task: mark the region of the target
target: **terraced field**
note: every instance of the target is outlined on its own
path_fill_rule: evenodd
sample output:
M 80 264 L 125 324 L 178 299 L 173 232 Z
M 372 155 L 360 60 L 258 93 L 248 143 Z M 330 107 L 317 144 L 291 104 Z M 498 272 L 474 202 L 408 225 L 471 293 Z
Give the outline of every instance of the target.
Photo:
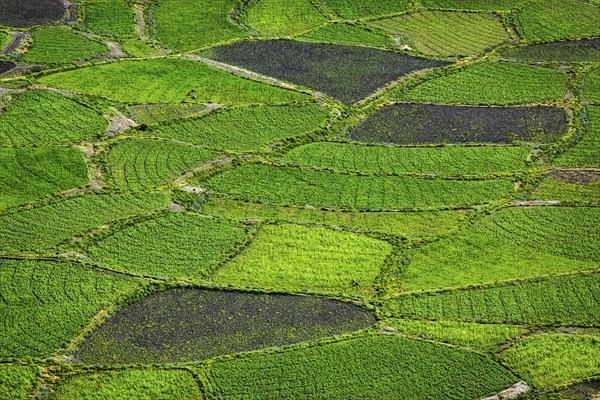
M 600 0 L 0 0 L 0 400 L 215 400 L 219 399 L 528 400 L 600 399 Z

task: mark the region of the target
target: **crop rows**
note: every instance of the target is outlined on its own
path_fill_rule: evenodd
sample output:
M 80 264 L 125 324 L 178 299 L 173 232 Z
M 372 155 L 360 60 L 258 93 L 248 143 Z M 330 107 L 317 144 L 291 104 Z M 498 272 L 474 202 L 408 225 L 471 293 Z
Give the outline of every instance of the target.
M 438 11 L 425 11 L 370 22 L 372 26 L 382 29 L 390 33 L 404 36 L 409 38 L 409 44 L 413 44 L 416 49 L 424 54 L 442 56 L 465 56 L 479 53 L 493 46 L 501 44 L 509 38 L 501 22 L 491 14 L 483 13 L 469 13 Z
M 487 62 L 468 66 L 456 73 L 427 81 L 406 93 L 398 93 L 399 97 L 405 100 L 451 104 L 486 105 L 502 105 L 521 104 L 560 99 L 565 95 L 567 88 L 567 75 L 563 72 L 556 70 L 534 66 L 501 62 Z
M 429 294 L 405 295 L 389 301 L 382 306 L 383 310 L 397 316 L 425 319 L 457 320 L 482 322 L 553 325 L 571 325 L 600 326 L 600 297 L 598 293 L 600 286 L 600 273 L 547 278 L 489 288 L 467 289 L 437 294 Z
M 386 242 L 358 234 L 322 228 L 316 228 L 287 224 L 265 225 L 247 249 L 215 274 L 214 281 L 221 284 L 253 288 L 295 292 L 306 291 L 332 293 L 348 292 L 355 294 L 372 294 L 374 281 L 378 276 L 386 258 L 392 250 L 392 246 Z
M 161 104 L 145 104 L 132 106 L 130 109 L 131 117 L 143 124 L 150 125 L 155 125 L 166 122 L 171 120 L 187 118 L 196 116 L 207 109 L 207 105 L 203 104 L 183 103 L 165 103 Z
M 243 228 L 212 219 L 190 214 L 178 213 L 171 213 L 158 218 L 142 221 L 126 227 L 105 238 L 100 239 L 86 248 L 86 252 L 95 260 L 106 265 L 119 267 L 136 274 L 166 277 L 181 277 L 197 275 L 212 267 L 232 250 L 246 236 Z
M 465 221 L 468 212 L 461 210 L 420 212 L 403 213 L 395 212 L 352 212 L 326 211 L 309 207 L 289 207 L 269 205 L 224 199 L 212 199 L 201 207 L 204 212 L 239 220 L 274 220 L 341 227 L 359 231 L 369 231 L 409 237 L 436 236 L 445 232 Z
M 451 106 L 428 104 L 404 104 L 400 103 L 385 107 L 377 111 L 349 132 L 349 138 L 361 142 L 403 144 L 458 143 L 494 143 L 499 144 L 520 141 L 534 143 L 545 143 L 552 142 L 567 134 L 567 117 L 565 111 L 559 108 L 539 106 L 531 107 L 485 107 Z
M 23 61 L 30 63 L 59 64 L 67 63 L 89 59 L 107 53 L 109 49 L 104 45 L 86 38 L 82 35 L 66 29 L 58 27 L 50 27 L 36 30 L 33 35 L 33 45 L 23 56 Z
M 302 32 L 314 27 L 318 26 L 327 20 L 313 5 L 310 0 L 295 0 L 291 2 L 284 0 L 262 0 L 252 6 L 247 12 L 247 17 L 249 25 L 261 33 L 272 36 L 286 36 Z
M 393 48 L 396 44 L 395 40 L 388 35 L 370 30 L 362 26 L 344 23 L 331 23 L 323 26 L 303 34 L 296 38 L 305 41 L 320 42 L 324 43 L 374 47 L 385 48 Z
M 600 107 L 596 106 L 590 106 L 586 108 L 588 121 L 581 131 L 576 144 L 569 148 L 562 154 L 552 162 L 554 165 L 568 167 L 600 167 Z
M 121 296 L 137 288 L 139 284 L 133 280 L 74 264 L 44 261 L 31 261 L 1 260 L 0 265 L 0 300 L 2 305 L 0 309 L 0 357 L 14 357 L 47 355 L 65 346 L 68 341 L 77 334 L 90 319 L 104 307 L 108 306 Z
M 504 49 L 499 53 L 502 58 L 507 58 L 532 62 L 541 61 L 572 62 L 600 62 L 600 38 L 594 39 L 585 39 L 550 43 L 536 44 L 525 46 L 508 48 Z
M 80 152 L 69 148 L 1 148 L 0 153 L 0 210 L 38 199 L 51 194 L 56 194 L 65 190 L 82 186 L 88 182 L 87 167 Z
M 375 322 L 372 314 L 356 306 L 337 301 L 313 297 L 219 291 L 196 289 L 173 289 L 151 295 L 139 302 L 129 305 L 99 328 L 97 332 L 87 340 L 77 354 L 79 360 L 89 363 L 113 364 L 130 363 L 189 362 L 227 354 L 292 344 L 345 333 L 371 326 Z
M 255 164 L 240 167 L 214 177 L 204 184 L 216 193 L 237 199 L 283 205 L 312 205 L 318 207 L 369 210 L 387 210 L 454 206 L 484 203 L 506 197 L 514 185 L 508 180 L 474 181 L 426 179 L 392 176 L 359 176 L 326 172 L 311 171 L 294 168 Z
M 219 103 L 229 104 L 234 103 L 257 103 L 278 104 L 311 99 L 307 95 L 259 83 L 230 74 L 199 62 L 181 59 L 151 59 L 153 60 L 126 61 L 77 69 L 45 76 L 40 78 L 40 82 L 51 86 L 104 97 L 126 103 L 153 103 L 176 102 Z
M 38 379 L 38 373 L 37 368 L 29 366 L 4 364 L 0 366 L 0 398 L 4 399 L 19 400 L 30 400 Z
M 20 28 L 25 27 L 50 23 L 58 21 L 63 17 L 65 10 L 61 2 L 53 0 L 3 0 L 0 4 L 0 25 L 16 27 Z
M 190 170 L 198 167 L 202 164 L 216 158 L 216 154 L 207 150 L 188 146 L 184 144 L 169 141 L 141 139 L 122 142 L 111 148 L 108 152 L 106 158 L 110 175 L 115 186 L 119 189 L 137 191 L 164 186 L 169 184 Z
M 292 398 L 301 393 L 301 398 L 322 398 L 324 393 L 330 399 L 400 398 L 414 400 L 441 398 L 458 399 L 471 399 L 485 397 L 512 385 L 517 379 L 509 372 L 486 357 L 475 353 L 397 336 L 370 336 L 285 352 L 258 355 L 213 363 L 210 372 L 221 397 L 229 399 L 257 399 Z
M 519 8 L 522 4 L 527 2 L 529 0 L 496 0 L 492 1 L 488 0 L 420 0 L 422 5 L 427 8 L 453 9 L 458 10 L 481 10 L 496 11 L 509 10 Z
M 116 220 L 168 208 L 171 203 L 168 195 L 161 193 L 143 193 L 139 194 L 104 194 L 79 196 L 62 200 L 34 208 L 14 211 L 0 216 L 0 252 L 33 251 L 40 251 L 54 246 L 65 240 L 82 234 L 90 230 L 112 222 Z
M 154 136 L 179 140 L 212 148 L 244 151 L 255 150 L 260 150 L 269 144 L 316 130 L 328 115 L 328 111 L 322 107 L 315 105 L 307 105 L 305 106 L 258 106 L 218 110 L 201 118 L 177 122 L 159 127 L 151 132 Z
M 585 85 L 583 93 L 583 97 L 590 103 L 600 105 L 600 68 L 598 68 L 589 73 L 585 80 Z
M 94 111 L 77 103 L 63 96 L 49 91 L 31 90 L 18 95 L 7 105 L 5 109 L 0 111 L 0 145 L 18 145 L 66 143 L 78 142 L 84 139 L 90 138 L 105 131 L 107 127 L 107 121 Z
M 134 34 L 135 20 L 133 8 L 128 0 L 84 0 L 82 6 L 84 26 L 96 33 L 113 36 L 126 36 Z
M 593 172 L 587 173 L 584 171 L 579 174 L 586 181 L 578 182 L 574 182 L 567 180 L 561 179 L 560 176 L 552 175 L 546 177 L 530 196 L 534 199 L 547 201 L 576 202 L 593 202 L 600 203 L 600 172 L 594 173 Z M 587 181 L 586 175 L 589 176 L 589 181 Z
M 363 98 L 384 84 L 405 74 L 418 70 L 445 66 L 446 62 L 418 58 L 399 53 L 370 48 L 338 45 L 298 42 L 286 40 L 265 40 L 238 43 L 213 49 L 211 54 L 216 60 L 245 68 L 270 76 L 321 91 L 347 104 L 351 104 Z
M 500 147 L 460 147 L 456 146 L 407 148 L 388 146 L 368 146 L 357 144 L 318 142 L 296 148 L 286 154 L 282 160 L 292 164 L 366 173 L 391 174 L 422 174 L 446 176 L 457 176 L 514 172 L 526 169 L 525 161 L 530 151 L 530 147 L 522 146 Z
M 600 216 L 600 208 L 532 207 L 514 207 L 503 209 L 478 221 L 473 225 L 457 234 L 414 250 L 409 255 L 410 263 L 403 275 L 403 287 L 408 290 L 445 288 L 499 282 L 573 271 L 588 270 L 598 266 L 600 254 L 596 238 L 600 237 L 600 227 L 596 222 Z

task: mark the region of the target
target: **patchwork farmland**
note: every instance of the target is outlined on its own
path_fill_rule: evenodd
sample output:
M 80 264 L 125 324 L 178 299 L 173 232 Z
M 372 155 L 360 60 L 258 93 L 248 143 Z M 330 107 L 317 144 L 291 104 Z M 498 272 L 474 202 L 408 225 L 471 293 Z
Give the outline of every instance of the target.
M 403 400 L 600 399 L 600 0 L 1 0 L 0 5 L 0 400 L 259 399 L 398 399 Z

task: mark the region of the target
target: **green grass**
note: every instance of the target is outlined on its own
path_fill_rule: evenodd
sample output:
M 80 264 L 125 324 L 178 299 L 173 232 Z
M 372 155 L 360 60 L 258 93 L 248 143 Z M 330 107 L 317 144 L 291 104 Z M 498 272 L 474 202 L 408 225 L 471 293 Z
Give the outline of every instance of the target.
M 219 215 L 233 219 L 242 220 L 251 219 L 295 222 L 309 224 L 318 224 L 341 227 L 358 231 L 369 231 L 410 237 L 435 236 L 442 234 L 465 221 L 468 212 L 461 210 L 421 212 L 350 212 L 324 211 L 316 208 L 278 206 L 224 199 L 212 199 L 202 205 L 202 211 L 210 214 Z
M 482 324 L 469 322 L 449 321 L 432 321 L 389 319 L 380 323 L 380 326 L 393 328 L 395 332 L 414 337 L 419 337 L 423 339 L 453 344 L 465 347 L 470 347 L 482 350 L 487 350 L 494 347 L 531 332 L 531 331 L 519 326 L 486 324 Z
M 543 325 L 600 326 L 600 300 L 596 295 L 600 287 L 600 273 L 547 278 L 492 287 L 475 289 L 465 289 L 437 294 L 422 294 L 401 296 L 390 300 L 382 305 L 383 312 L 394 316 L 424 319 L 458 320 L 490 323 L 503 323 Z
M 589 2 L 584 2 L 569 0 L 542 0 L 531 2 L 518 12 L 517 17 L 518 24 L 524 38 L 533 41 L 553 41 L 565 39 L 575 39 L 600 35 L 600 4 L 593 4 Z
M 189 146 L 180 143 L 162 140 L 139 139 L 122 142 L 110 148 L 106 156 L 106 160 L 108 172 L 115 187 L 122 190 L 138 191 L 165 186 L 171 183 L 189 171 L 217 158 L 216 154 L 207 150 Z
M 467 147 L 453 146 L 409 148 L 389 146 L 368 146 L 357 144 L 336 143 L 328 142 L 317 142 L 298 147 L 289 152 L 283 157 L 284 161 L 294 164 L 339 170 L 354 171 L 366 173 L 391 174 L 422 174 L 448 176 L 457 176 L 515 172 L 527 169 L 525 161 L 531 149 L 526 146 L 519 146 L 501 147 L 497 146 Z
M 344 23 L 335 23 L 322 26 L 298 36 L 296 39 L 307 41 L 358 46 L 365 46 L 383 48 L 394 48 L 396 44 L 395 40 L 388 35 L 368 29 L 362 26 Z
M 339 342 L 275 353 L 258 354 L 254 356 L 216 362 L 211 366 L 210 373 L 221 397 L 229 399 L 320 398 L 347 400 L 373 398 L 399 398 L 409 400 L 452 398 L 456 400 L 481 398 L 493 394 L 510 386 L 517 380 L 511 373 L 488 358 L 479 354 L 397 336 L 369 336 Z
M 136 274 L 166 277 L 181 277 L 197 275 L 205 272 L 214 266 L 245 238 L 245 232 L 243 228 L 213 219 L 186 213 L 172 213 L 153 219 L 137 222 L 91 244 L 84 250 L 93 260 L 108 266 L 113 266 Z
M 413 290 L 448 288 L 499 282 L 515 279 L 522 279 L 551 274 L 593 269 L 600 260 L 600 251 L 595 240 L 600 234 L 600 226 L 595 222 L 600 216 L 600 208 L 529 207 L 515 207 L 500 210 L 478 221 L 473 225 L 454 235 L 416 249 L 410 252 L 410 263 L 402 277 L 404 290 Z
M 577 143 L 568 149 L 557 158 L 552 161 L 552 164 L 559 166 L 572 167 L 600 167 L 600 107 L 596 106 L 589 106 L 587 112 L 589 122 L 582 131 L 582 136 L 578 138 Z
M 169 196 L 163 193 L 143 193 L 139 194 L 93 194 L 64 199 L 38 207 L 15 211 L 0 216 L 0 252 L 39 251 L 53 247 L 70 238 L 81 235 L 90 230 L 115 221 L 121 219 L 168 208 L 171 204 Z
M 591 336 L 579 335 L 568 335 L 548 334 L 528 338 L 505 351 L 502 356 L 503 361 L 514 371 L 538 388 L 545 388 L 577 379 L 597 375 L 600 370 L 600 338 Z
M 138 58 L 144 58 L 158 56 L 164 51 L 158 48 L 154 43 L 149 43 L 140 39 L 130 38 L 132 39 L 124 39 L 119 42 L 120 48 L 123 52 L 127 53 L 132 56 Z
M 534 66 L 501 62 L 487 62 L 468 66 L 456 73 L 427 81 L 406 93 L 399 93 L 397 96 L 405 100 L 451 104 L 488 105 L 502 105 L 521 104 L 560 99 L 565 95 L 567 88 L 567 75 L 560 71 Z
M 87 167 L 80 152 L 69 148 L 1 148 L 0 153 L 0 210 L 62 192 L 68 189 L 79 187 L 88 183 L 88 174 Z
M 583 98 L 587 101 L 592 104 L 600 105 L 600 68 L 599 68 L 592 71 L 586 78 L 584 83 Z
M 164 103 L 162 104 L 149 104 L 135 105 L 130 107 L 130 116 L 141 124 L 145 124 L 149 126 L 164 123 L 173 120 L 187 118 L 197 116 L 202 113 L 207 109 L 207 105 L 203 104 L 187 103 Z
M 48 355 L 62 348 L 100 311 L 125 294 L 139 287 L 139 283 L 132 279 L 75 264 L 46 261 L 14 260 L 1 260 L 0 265 L 0 290 L 2 297 L 0 311 L 0 357 L 15 357 Z
M 166 370 L 146 368 L 148 369 L 132 369 L 98 372 L 90 372 L 67 376 L 54 387 L 55 391 L 50 395 L 49 399 L 72 400 L 80 399 L 99 400 L 127 400 L 131 399 L 148 400 L 152 399 L 161 400 L 179 399 L 184 400 L 195 400 L 204 398 L 193 375 L 189 371 L 173 369 Z
M 557 200 L 563 202 L 593 202 L 600 203 L 600 179 L 587 183 L 571 183 L 563 180 L 547 177 L 540 184 L 531 195 L 532 199 L 543 200 Z
M 127 0 L 83 0 L 83 6 L 77 9 L 82 10 L 83 18 L 83 22 L 86 27 L 95 33 L 112 36 L 129 36 L 134 34 L 135 30 L 135 16 L 132 4 Z
M 247 19 L 250 26 L 263 34 L 277 37 L 286 36 L 302 32 L 320 25 L 326 21 L 325 16 L 312 4 L 310 0 L 261 0 L 253 5 L 247 12 Z
M 402 12 L 407 10 L 410 2 L 407 0 L 384 1 L 376 0 L 326 0 L 325 4 L 337 14 L 345 19 L 356 19 L 375 16 Z
M 0 398 L 4 399 L 19 400 L 26 400 L 31 399 L 38 380 L 38 372 L 37 368 L 30 366 L 4 364 L 0 366 Z
M 408 38 L 408 44 L 424 54 L 438 56 L 464 56 L 476 54 L 507 41 L 509 37 L 504 27 L 498 18 L 491 14 L 485 13 L 467 13 L 444 11 L 424 11 L 370 22 L 372 26 L 382 29 L 392 34 L 400 35 Z
M 54 64 L 61 64 L 90 59 L 97 56 L 108 53 L 109 49 L 104 45 L 89 39 L 80 34 L 74 32 L 60 27 L 49 27 L 37 30 L 33 34 L 33 46 L 22 56 L 24 62 L 31 63 Z
M 215 193 L 242 200 L 285 205 L 310 205 L 318 207 L 367 210 L 387 210 L 443 207 L 483 203 L 499 199 L 508 195 L 514 185 L 508 180 L 472 181 L 425 179 L 393 176 L 364 176 L 305 170 L 289 167 L 279 167 L 262 164 L 255 164 L 240 167 L 223 173 L 214 177 L 204 184 Z
M 356 234 L 321 228 L 312 228 L 296 225 L 282 224 L 280 225 L 266 225 L 261 229 L 249 248 L 227 265 L 216 272 L 214 279 L 217 283 L 235 286 L 296 292 L 308 291 L 329 293 L 342 292 L 365 294 L 372 294 L 373 284 L 378 275 L 386 257 L 392 251 L 392 246 L 386 242 Z
M 494 1 L 486 0 L 420 0 L 420 2 L 424 7 L 431 8 L 463 10 L 476 10 L 499 11 L 509 10 L 519 8 L 522 4 L 527 2 L 529 0 L 492 0 Z
M 311 99 L 308 95 L 267 85 L 241 78 L 199 62 L 180 59 L 153 59 L 155 60 L 126 61 L 78 69 L 40 77 L 40 82 L 51 86 L 104 97 L 126 103 L 157 103 L 185 101 L 203 103 L 209 102 L 229 104 L 236 103 L 261 103 L 278 104 Z M 187 96 L 193 92 L 194 96 Z
M 19 145 L 69 143 L 78 142 L 95 136 L 107 130 L 107 121 L 94 111 L 62 95 L 48 91 L 38 90 L 29 90 L 15 97 L 8 104 L 5 109 L 0 111 L 0 145 Z
M 12 35 L 11 36 L 8 32 L 2 31 L 0 31 L 0 49 L 4 49 L 9 43 L 11 41 Z
M 151 132 L 154 136 L 183 141 L 211 148 L 244 151 L 260 150 L 270 144 L 310 132 L 318 128 L 329 115 L 328 109 L 315 105 L 306 105 L 304 106 L 258 106 L 218 110 L 198 119 L 187 120 L 161 126 Z
M 150 4 L 147 8 L 156 24 L 156 36 L 163 45 L 175 51 L 184 51 L 199 48 L 203 46 L 246 36 L 248 34 L 229 21 L 229 13 L 236 5 L 236 0 L 162 0 Z

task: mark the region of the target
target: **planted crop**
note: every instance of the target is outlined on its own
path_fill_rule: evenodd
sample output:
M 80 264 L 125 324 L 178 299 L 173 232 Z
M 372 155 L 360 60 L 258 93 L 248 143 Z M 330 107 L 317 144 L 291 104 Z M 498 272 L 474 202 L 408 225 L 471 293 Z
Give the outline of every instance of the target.
M 535 66 L 502 62 L 486 62 L 467 66 L 458 72 L 427 81 L 404 93 L 400 91 L 397 96 L 404 100 L 450 104 L 489 105 L 501 105 L 522 104 L 562 99 L 567 92 L 567 75 L 561 71 Z
M 563 170 L 552 174 L 543 180 L 539 186 L 534 191 L 531 196 L 534 199 L 550 201 L 554 200 L 564 202 L 600 202 L 600 171 Z
M 250 7 L 247 12 L 247 21 L 251 27 L 264 34 L 272 36 L 286 36 L 302 32 L 320 25 L 326 21 L 326 17 L 316 8 L 310 0 L 261 0 Z
M 538 143 L 552 142 L 567 134 L 567 117 L 565 111 L 556 107 L 537 106 L 533 107 L 486 107 L 448 106 L 428 104 L 393 104 L 377 111 L 355 128 L 350 131 L 349 138 L 361 142 L 398 144 L 461 143 L 509 143 L 515 141 Z
M 65 8 L 60 0 L 3 0 L 0 4 L 0 25 L 16 27 L 20 28 L 25 27 L 56 22 L 62 19 L 65 12 Z
M 600 300 L 595 294 L 600 288 L 600 273 L 593 273 L 540 279 L 523 282 L 517 282 L 495 287 L 458 290 L 436 294 L 404 295 L 388 301 L 381 306 L 383 310 L 397 316 L 425 319 L 457 320 L 468 321 L 541 325 L 559 325 L 598 326 L 600 322 Z
M 533 62 L 545 61 L 566 62 L 600 62 L 600 38 L 594 39 L 583 39 L 551 43 L 535 44 L 525 46 L 506 48 L 499 53 L 500 57 L 505 58 Z
M 88 180 L 88 174 L 87 167 L 80 152 L 69 148 L 2 148 L 0 152 L 0 209 L 8 208 L 20 204 L 39 199 L 48 195 L 55 194 L 87 184 Z
M 409 400 L 442 398 L 465 399 L 481 398 L 493 394 L 510 386 L 517 380 L 510 372 L 484 355 L 398 336 L 368 336 L 339 342 L 275 353 L 262 354 L 212 363 L 210 372 L 221 396 L 230 399 L 266 399 L 295 397 L 299 392 L 306 398 L 317 398 L 326 393 L 328 399 L 400 398 Z
M 5 109 L 0 111 L 0 145 L 33 145 L 78 142 L 102 133 L 107 127 L 107 121 L 94 111 L 66 97 L 49 91 L 31 90 L 18 95 L 9 102 Z
M 263 226 L 249 248 L 215 273 L 214 281 L 221 284 L 252 288 L 296 292 L 309 291 L 313 292 L 336 293 L 344 292 L 367 295 L 373 293 L 373 285 L 392 247 L 389 243 L 357 234 L 322 228 L 312 228 L 288 224 Z
M 384 48 L 393 48 L 397 45 L 395 41 L 391 36 L 386 35 L 382 32 L 377 32 L 366 28 L 362 26 L 344 23 L 334 23 L 322 26 L 301 35 L 297 39 L 306 41 L 357 46 L 364 46 Z
M 245 68 L 270 76 L 321 91 L 347 104 L 353 103 L 363 98 L 384 84 L 408 73 L 419 70 L 439 67 L 449 64 L 442 61 L 428 60 L 414 57 L 399 53 L 370 48 L 289 41 L 290 40 L 264 40 L 238 43 L 213 49 L 210 54 L 216 60 Z
M 525 161 L 531 149 L 527 146 L 495 147 L 461 147 L 457 146 L 408 148 L 388 146 L 368 146 L 357 144 L 326 142 L 317 142 L 298 147 L 289 152 L 283 157 L 284 161 L 292 164 L 346 171 L 352 171 L 366 173 L 391 174 L 421 174 L 447 176 L 456 176 L 501 173 L 507 173 L 525 170 L 526 166 Z
M 135 22 L 134 10 L 131 3 L 127 0 L 84 0 L 82 6 L 85 26 L 96 33 L 113 36 L 127 36 L 134 34 Z
M 402 277 L 404 289 L 409 290 L 448 288 L 500 282 L 574 271 L 589 270 L 595 268 L 600 260 L 600 250 L 595 239 L 600 236 L 600 227 L 596 222 L 600 215 L 600 208 L 534 207 L 514 207 L 500 210 L 478 221 L 470 227 L 457 234 L 413 250 L 409 255 L 410 263 Z
M 447 11 L 423 11 L 369 22 L 371 25 L 396 35 L 401 35 L 403 39 L 408 38 L 406 44 L 424 54 L 447 57 L 452 56 L 465 56 L 480 53 L 487 49 L 507 41 L 509 37 L 500 21 L 496 16 L 486 13 L 466 13 Z
M 347 303 L 315 297 L 221 291 L 198 289 L 173 289 L 151 295 L 139 302 L 127 306 L 101 326 L 97 332 L 87 340 L 77 354 L 78 359 L 87 363 L 116 364 L 129 363 L 187 362 L 210 358 L 220 355 L 286 345 L 337 335 L 369 327 L 374 323 L 373 315 L 365 310 Z
M 109 172 L 113 182 L 117 188 L 124 190 L 139 191 L 168 185 L 189 171 L 217 157 L 215 153 L 202 149 L 175 142 L 159 140 L 140 139 L 122 142 L 110 148 L 106 157 Z
M 104 97 L 127 103 L 139 103 L 190 102 L 205 103 L 209 102 L 229 104 L 236 103 L 259 103 L 278 104 L 311 99 L 308 95 L 256 82 L 233 75 L 199 62 L 180 59 L 151 59 L 153 60 L 126 61 L 78 69 L 40 77 L 40 82 L 56 87 Z
M 207 111 L 207 104 L 180 103 L 164 103 L 162 104 L 145 104 L 132 106 L 129 108 L 132 118 L 143 124 L 150 125 L 155 125 L 173 120 L 193 117 Z
M 587 108 L 588 120 L 583 129 L 579 132 L 579 136 L 576 143 L 551 162 L 555 165 L 569 167 L 600 167 L 600 107 L 596 106 L 591 106 Z
M 33 45 L 22 57 L 23 61 L 30 63 L 57 64 L 61 64 L 84 60 L 86 60 L 106 53 L 110 50 L 104 45 L 89 39 L 80 34 L 74 32 L 60 27 L 50 27 L 37 30 L 33 34 Z
M 14 211 L 0 216 L 0 252 L 39 251 L 51 248 L 68 239 L 85 233 L 90 230 L 120 219 L 131 217 L 139 214 L 148 213 L 168 208 L 171 204 L 169 196 L 163 193 L 142 193 L 138 194 L 94 194 L 69 198 L 38 207 Z
M 177 122 L 159 127 L 151 132 L 154 136 L 183 141 L 212 148 L 242 151 L 262 150 L 267 145 L 313 131 L 319 127 L 329 115 L 328 109 L 315 105 L 306 105 L 302 106 L 257 106 L 219 110 L 201 118 Z
M 590 103 L 600 105 L 600 69 L 595 69 L 585 78 L 584 85 L 583 95 L 584 99 Z
M 425 7 L 430 8 L 448 9 L 461 10 L 481 10 L 496 11 L 518 9 L 523 4 L 527 2 L 527 0 L 421 0 L 421 4 Z
M 327 0 L 326 3 L 329 8 L 335 13 L 345 19 L 355 19 L 402 12 L 407 10 L 410 2 L 407 0 L 388 1 L 384 2 L 377 0 Z
M 2 364 L 0 367 L 0 398 L 18 400 L 26 400 L 31 399 L 38 380 L 38 370 L 36 367 L 20 365 Z
M 3 322 L 0 329 L 0 357 L 40 356 L 50 354 L 64 347 L 73 337 L 77 335 L 88 321 L 104 308 L 110 305 L 122 296 L 139 287 L 139 282 L 131 278 L 104 272 L 80 265 L 48 261 L 12 260 L 1 260 L 0 265 L 0 288 L 1 296 L 0 318 Z
M 118 267 L 132 273 L 164 277 L 181 277 L 197 275 L 206 272 L 235 248 L 246 236 L 243 228 L 213 219 L 191 214 L 172 213 L 160 217 L 135 223 L 120 230 L 105 238 L 101 238 L 84 250 L 96 261 L 105 265 Z
M 237 199 L 283 205 L 310 205 L 319 207 L 367 210 L 385 210 L 444 207 L 484 203 L 502 198 L 508 195 L 514 185 L 509 180 L 467 181 L 457 180 L 425 179 L 395 176 L 361 176 L 328 172 L 304 170 L 297 168 L 255 164 L 240 167 L 214 177 L 204 184 L 215 193 Z

